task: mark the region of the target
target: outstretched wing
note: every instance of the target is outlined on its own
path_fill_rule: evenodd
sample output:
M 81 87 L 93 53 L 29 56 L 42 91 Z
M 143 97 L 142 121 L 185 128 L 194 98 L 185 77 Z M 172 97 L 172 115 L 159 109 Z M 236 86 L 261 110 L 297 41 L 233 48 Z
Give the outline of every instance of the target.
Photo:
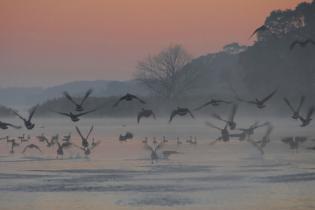
M 266 132 L 263 137 L 264 138 L 268 138 L 273 130 L 273 126 L 271 125 L 270 124 L 267 128 Z
M 67 91 L 64 91 L 63 93 L 66 98 L 75 105 L 78 105 L 73 99 Z
M 58 114 L 63 115 L 69 117 L 70 117 L 70 114 L 68 113 L 63 112 L 53 111 L 54 112 Z
M 39 105 L 36 105 L 32 110 L 30 113 L 28 120 L 28 121 L 32 121 L 31 120 L 35 113 Z
M 210 101 L 208 102 L 207 102 L 200 106 L 194 109 L 196 111 L 198 111 L 207 106 L 211 104 L 211 101 Z
M 195 118 L 191 111 L 188 109 L 187 110 L 187 111 L 192 118 Z
M 169 123 L 170 123 L 177 114 L 177 111 L 175 110 L 173 111 L 172 112 L 170 116 Z
M 87 139 L 88 139 L 90 135 L 94 128 L 94 125 L 92 125 L 90 129 L 86 138 Z
M 92 145 L 90 149 L 92 150 L 96 147 L 101 143 L 101 141 L 96 141 L 98 142 L 95 142 L 93 146 Z
M 145 104 L 146 104 L 146 102 L 138 97 L 134 95 L 133 94 L 133 98 L 139 101 L 140 103 Z
M 310 107 L 307 114 L 306 119 L 311 119 L 312 114 L 313 115 L 315 107 L 313 106 L 311 107 Z
M 75 126 L 76 130 L 83 141 L 83 139 L 85 139 L 82 134 L 80 130 L 77 126 Z
M 238 105 L 236 104 L 234 104 L 232 108 L 232 110 L 229 117 L 229 122 L 233 122 L 234 120 L 235 115 L 237 111 Z
M 221 131 L 222 129 L 218 127 L 207 121 L 208 122 L 205 122 L 206 125 L 210 127 Z
M 21 129 L 23 127 L 15 125 L 8 123 L 6 123 L 6 125 L 16 129 Z
M 26 121 L 26 119 L 22 117 L 19 113 L 13 110 L 11 111 L 17 116 L 24 121 Z
M 81 101 L 80 105 L 82 106 L 86 100 L 91 94 L 93 91 L 93 89 L 89 89 L 86 93 L 84 97 Z
M 29 145 L 25 146 L 22 152 L 23 153 L 27 152 L 26 151 L 29 147 Z
M 264 154 L 264 152 L 262 148 L 254 141 L 253 140 L 248 138 L 247 141 L 248 142 L 253 146 L 262 154 Z
M 124 96 L 120 98 L 114 103 L 116 104 L 113 104 L 113 107 L 117 107 L 122 100 L 125 100 L 126 96 Z
M 289 100 L 287 98 L 283 98 L 283 99 L 288 106 L 291 110 L 292 112 L 296 112 L 295 111 Z
M 305 100 L 305 96 L 302 96 L 300 100 L 299 104 L 296 111 L 299 113 L 302 106 Z
M 222 119 L 220 115 L 215 113 L 212 113 L 211 116 L 221 121 L 226 122 L 228 121 L 223 119 Z
M 38 151 L 42 153 L 41 149 L 36 145 L 33 145 L 34 148 L 38 150 Z
M 279 89 L 275 89 L 273 92 L 263 99 L 262 100 L 263 103 L 267 102 L 278 90 Z

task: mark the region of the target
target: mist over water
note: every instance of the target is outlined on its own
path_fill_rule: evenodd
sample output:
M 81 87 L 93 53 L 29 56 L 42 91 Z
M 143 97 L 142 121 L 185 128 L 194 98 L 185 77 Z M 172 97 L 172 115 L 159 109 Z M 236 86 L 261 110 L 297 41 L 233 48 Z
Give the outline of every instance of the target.
M 304 209 L 314 209 L 315 200 L 312 195 L 315 179 L 314 156 L 313 151 L 305 149 L 315 144 L 310 140 L 301 146 L 297 154 L 279 140 L 285 136 L 307 135 L 312 139 L 315 135 L 312 128 L 298 129 L 295 121 L 286 118 L 260 119 L 261 123 L 267 120 L 271 121 L 275 128 L 271 136 L 271 143 L 267 145 L 263 156 L 251 145 L 245 142 L 233 141 L 226 143 L 220 142 L 210 147 L 210 142 L 220 136 L 218 131 L 204 125 L 205 120 L 221 125 L 213 119 L 205 118 L 192 119 L 188 118 L 175 118 L 173 123 L 168 124 L 166 118 L 152 119 L 144 119 L 139 126 L 134 118 L 106 119 L 84 119 L 77 124 L 83 132 L 87 132 L 92 122 L 95 127 L 95 132 L 90 136 L 102 141 L 87 160 L 79 150 L 73 148 L 65 150 L 64 160 L 55 160 L 56 147 L 47 148 L 33 137 L 32 142 L 39 144 L 44 151 L 43 155 L 32 150 L 23 155 L 18 152 L 24 147 L 17 148 L 15 154 L 9 154 L 6 142 L 0 142 L 1 155 L 0 160 L 0 201 L 3 209 L 85 209 L 89 208 L 98 209 L 133 209 L 240 209 L 288 209 L 296 207 Z M 37 119 L 43 128 L 38 127 L 30 134 L 34 136 L 43 133 L 48 136 L 56 134 L 65 135 L 71 132 L 73 137 L 72 141 L 80 144 L 80 139 L 73 126 L 64 119 Z M 149 151 L 145 150 L 142 141 L 146 136 L 151 141 L 154 136 L 160 141 L 164 135 L 170 141 L 165 144 L 164 150 L 175 150 L 180 153 L 169 157 L 169 160 L 160 160 L 155 164 L 151 164 Z M 134 139 L 124 143 L 118 142 L 118 135 L 127 131 L 135 133 Z M 238 127 L 245 127 L 253 123 L 254 119 L 237 117 Z M 197 136 L 198 145 L 192 145 L 185 143 L 189 136 Z M 258 139 L 265 133 L 265 128 L 259 128 L 253 137 Z M 177 135 L 185 144 L 176 145 Z M 8 131 L 7 135 L 16 136 L 17 132 L 13 131 Z M 21 135 L 24 130 L 18 131 Z

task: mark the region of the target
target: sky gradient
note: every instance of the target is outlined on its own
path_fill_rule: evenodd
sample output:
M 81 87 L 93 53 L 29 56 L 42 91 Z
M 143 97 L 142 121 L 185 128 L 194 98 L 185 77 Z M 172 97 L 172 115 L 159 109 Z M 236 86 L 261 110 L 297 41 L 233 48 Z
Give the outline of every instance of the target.
M 219 50 L 227 43 L 236 42 L 249 45 L 248 37 L 254 29 L 262 24 L 265 18 L 272 10 L 294 8 L 302 0 L 232 0 L 228 1 L 210 0 L 43 0 L 0 0 L 0 86 L 50 86 L 76 80 L 95 80 L 99 79 L 110 80 L 123 80 L 132 78 L 138 60 L 156 52 L 172 43 L 182 44 L 194 57 Z

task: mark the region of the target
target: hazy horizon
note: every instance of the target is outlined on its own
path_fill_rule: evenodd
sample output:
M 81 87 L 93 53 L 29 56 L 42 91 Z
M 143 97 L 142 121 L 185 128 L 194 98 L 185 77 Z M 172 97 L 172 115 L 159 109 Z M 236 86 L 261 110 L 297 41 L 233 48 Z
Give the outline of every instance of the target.
M 226 43 L 237 42 L 244 44 L 251 44 L 253 40 L 248 40 L 249 35 L 256 28 L 262 24 L 272 10 L 294 8 L 302 0 L 282 0 L 276 1 L 244 0 L 236 2 L 207 1 L 203 0 L 193 1 L 150 1 L 138 0 L 130 2 L 120 1 L 103 1 L 99 0 L 87 1 L 76 1 L 76 5 L 69 1 L 56 2 L 51 0 L 45 1 L 31 0 L 27 2 L 3 0 L 0 4 L 0 23 L 3 33 L 0 34 L 0 61 L 1 77 L 0 81 L 2 86 L 35 87 L 47 87 L 79 80 L 126 80 L 131 79 L 137 62 L 149 54 L 153 54 L 173 43 L 181 44 L 195 57 L 220 50 Z

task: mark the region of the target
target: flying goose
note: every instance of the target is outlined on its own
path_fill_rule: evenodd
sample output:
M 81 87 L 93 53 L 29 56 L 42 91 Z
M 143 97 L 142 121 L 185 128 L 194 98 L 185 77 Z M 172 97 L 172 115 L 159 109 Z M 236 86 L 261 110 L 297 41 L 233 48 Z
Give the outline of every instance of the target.
M 31 122 L 32 119 L 38 107 L 38 105 L 36 105 L 31 111 L 29 115 L 28 119 L 26 119 L 20 115 L 20 114 L 13 110 L 13 113 L 17 116 L 22 120 L 23 120 L 25 127 L 29 130 L 33 129 L 35 126 L 35 124 Z
M 90 95 L 93 91 L 94 90 L 90 89 L 85 93 L 85 95 L 80 102 L 81 103 L 77 103 L 67 91 L 63 91 L 65 92 L 63 93 L 66 98 L 75 105 L 75 109 L 77 112 L 81 112 L 85 110 L 84 109 L 83 105 L 86 100 Z
M 170 116 L 169 123 L 173 120 L 174 117 L 178 115 L 180 116 L 184 116 L 188 114 L 192 117 L 190 118 L 194 118 L 194 116 L 191 111 L 187 108 L 185 108 L 177 107 L 177 109 L 173 110 Z
M 113 106 L 113 107 L 117 107 L 121 101 L 125 100 L 126 101 L 138 100 L 140 103 L 145 104 L 147 103 L 135 95 L 128 93 L 127 94 L 123 96 L 120 98 L 119 99 Z

